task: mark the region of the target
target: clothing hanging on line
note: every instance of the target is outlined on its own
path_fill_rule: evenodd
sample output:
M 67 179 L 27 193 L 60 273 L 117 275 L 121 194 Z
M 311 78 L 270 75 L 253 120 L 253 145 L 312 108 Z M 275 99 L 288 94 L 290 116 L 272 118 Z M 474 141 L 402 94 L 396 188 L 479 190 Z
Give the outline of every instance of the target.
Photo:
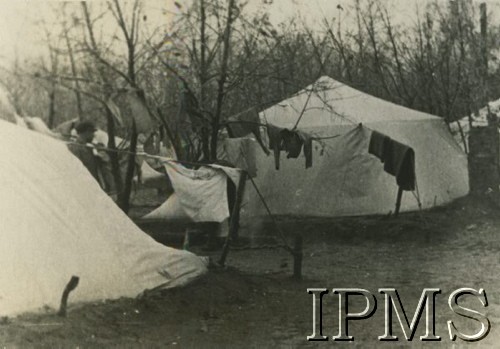
M 165 162 L 165 167 L 168 175 L 172 183 L 176 196 L 184 211 L 194 222 L 221 222 L 229 217 L 229 206 L 227 194 L 227 176 L 224 171 L 208 167 L 202 167 L 197 170 L 189 169 L 179 164 L 170 162 Z
M 416 177 L 415 172 L 415 154 L 413 149 L 406 145 L 396 141 L 385 135 L 376 131 L 373 131 L 370 139 L 369 148 L 369 153 L 378 157 L 384 165 L 384 170 L 388 173 L 396 177 L 396 181 L 399 187 L 404 190 L 409 191 L 415 190 Z
M 273 125 L 268 124 L 267 129 L 269 141 L 269 147 L 273 150 L 275 161 L 275 167 L 278 171 L 280 164 L 280 155 L 281 151 L 285 151 L 287 154 L 287 158 L 298 158 L 302 150 L 306 160 L 306 168 L 312 167 L 312 143 L 313 137 L 312 137 L 306 133 L 299 131 L 294 131 L 277 127 Z

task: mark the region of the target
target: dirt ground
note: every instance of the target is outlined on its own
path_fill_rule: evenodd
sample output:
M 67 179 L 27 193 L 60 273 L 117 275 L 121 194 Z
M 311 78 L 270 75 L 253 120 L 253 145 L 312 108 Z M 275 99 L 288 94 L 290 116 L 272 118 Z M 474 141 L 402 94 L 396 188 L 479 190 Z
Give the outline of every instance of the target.
M 168 290 L 140 299 L 123 299 L 70 307 L 67 318 L 58 317 L 48 310 L 46 314 L 26 315 L 14 319 L 0 318 L 0 347 L 15 348 L 45 347 L 50 348 L 88 348 L 99 347 L 142 348 L 161 347 L 204 348 L 283 348 L 344 346 L 349 347 L 455 347 L 500 348 L 500 280 L 499 276 L 500 210 L 484 200 L 465 198 L 447 207 L 419 213 L 404 214 L 399 217 L 363 217 L 336 219 L 279 218 L 279 227 L 288 234 L 302 233 L 304 237 L 303 279 L 299 282 L 291 278 L 293 261 L 289 253 L 282 249 L 250 249 L 246 247 L 275 244 L 276 230 L 271 223 L 250 226 L 240 232 L 243 238 L 237 249 L 230 252 L 225 269 L 211 269 L 207 275 L 183 288 Z M 442 337 L 442 341 L 422 343 L 417 338 L 425 333 L 423 318 L 411 343 L 406 341 L 396 322 L 393 333 L 401 338 L 399 342 L 381 343 L 376 338 L 384 333 L 384 299 L 377 289 L 396 287 L 411 321 L 423 288 L 440 288 L 443 292 L 436 297 L 436 334 Z M 446 304 L 450 293 L 460 287 L 483 288 L 486 292 L 489 306 L 482 308 L 477 299 L 467 299 L 470 307 L 486 314 L 491 323 L 491 331 L 485 339 L 477 343 L 453 342 L 449 340 L 446 320 L 453 320 L 462 331 L 472 335 L 480 329 L 477 323 L 454 315 Z M 377 295 L 378 309 L 370 319 L 350 322 L 349 333 L 355 340 L 351 343 L 340 343 L 330 340 L 338 331 L 338 300 L 331 293 L 332 288 L 365 288 Z M 308 342 L 305 337 L 312 333 L 312 297 L 306 290 L 315 287 L 330 289 L 323 302 L 323 333 L 331 338 L 328 342 Z M 358 312 L 366 306 L 362 298 L 352 298 L 349 311 Z M 194 253 L 207 254 L 198 246 L 193 246 Z M 218 259 L 220 250 L 211 254 Z

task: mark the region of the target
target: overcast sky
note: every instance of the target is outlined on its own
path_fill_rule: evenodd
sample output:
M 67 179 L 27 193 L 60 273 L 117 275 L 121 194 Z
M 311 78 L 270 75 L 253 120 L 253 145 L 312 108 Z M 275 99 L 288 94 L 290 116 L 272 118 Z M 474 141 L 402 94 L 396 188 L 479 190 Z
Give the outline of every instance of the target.
M 0 64 L 5 64 L 12 61 L 16 54 L 21 58 L 39 56 L 46 48 L 43 43 L 40 28 L 34 23 L 38 20 L 43 20 L 49 24 L 55 22 L 56 18 L 52 16 L 51 7 L 60 6 L 62 1 L 56 0 L 0 0 Z M 331 17 L 338 16 L 339 12 L 337 5 L 341 5 L 344 9 L 342 15 L 346 15 L 349 7 L 353 4 L 353 0 L 273 0 L 271 4 L 263 5 L 264 0 L 250 0 L 248 6 L 250 11 L 269 11 L 272 23 L 276 24 L 292 16 L 299 14 L 309 24 L 318 23 L 323 16 Z M 417 5 L 423 8 L 428 0 L 383 0 L 392 12 L 395 22 L 404 23 L 411 23 L 415 18 L 415 10 Z M 146 10 L 148 17 L 148 21 L 152 27 L 157 23 L 164 24 L 173 16 L 167 11 L 176 11 L 172 0 L 145 0 Z M 493 14 L 491 20 L 498 23 L 500 19 L 500 0 L 484 0 L 488 5 L 488 10 Z M 479 4 L 481 0 L 474 0 L 474 3 Z M 187 1 L 178 0 L 179 3 L 186 3 Z M 92 0 L 91 3 L 101 0 Z
M 56 0 L 0 0 L 0 48 L 0 64 L 6 65 L 13 60 L 16 55 L 22 60 L 25 57 L 36 57 L 48 50 L 44 41 L 45 35 L 39 22 L 43 21 L 50 28 L 51 24 L 57 23 L 58 19 L 54 15 L 54 8 L 62 7 L 64 1 Z M 148 22 L 151 27 L 165 25 L 172 16 L 172 11 L 174 11 L 173 0 L 144 0 L 145 5 L 144 12 L 148 17 Z M 80 10 L 80 0 L 65 1 L 71 4 L 69 12 L 72 7 Z M 90 0 L 89 3 L 95 8 L 99 2 L 103 4 L 106 0 Z M 112 19 L 108 16 L 108 20 Z

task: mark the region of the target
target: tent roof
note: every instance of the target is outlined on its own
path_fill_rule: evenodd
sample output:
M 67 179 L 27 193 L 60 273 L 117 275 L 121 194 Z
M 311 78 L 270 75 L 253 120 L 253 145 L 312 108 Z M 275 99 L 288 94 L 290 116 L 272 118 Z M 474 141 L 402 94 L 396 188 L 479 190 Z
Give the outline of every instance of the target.
M 309 128 L 347 124 L 353 125 L 360 123 L 367 124 L 381 122 L 399 122 L 433 120 L 440 120 L 439 117 L 404 107 L 367 94 L 350 87 L 327 76 L 323 76 L 315 82 L 293 96 L 263 111 L 260 116 L 268 122 L 280 127 L 293 128 L 306 104 L 305 111 L 300 121 L 298 128 Z

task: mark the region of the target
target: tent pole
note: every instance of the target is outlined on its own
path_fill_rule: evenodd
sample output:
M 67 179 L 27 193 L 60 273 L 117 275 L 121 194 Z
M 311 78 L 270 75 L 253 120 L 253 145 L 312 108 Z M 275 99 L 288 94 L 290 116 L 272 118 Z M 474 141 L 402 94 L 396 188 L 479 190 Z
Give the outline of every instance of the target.
M 401 203 L 402 198 L 403 190 L 400 186 L 398 186 L 397 201 L 396 200 L 395 216 L 397 217 L 399 213 L 400 209 Z
M 235 201 L 231 215 L 230 221 L 230 225 L 228 235 L 225 242 L 219 262 L 219 265 L 223 266 L 227 257 L 229 250 L 230 244 L 236 235 L 239 228 L 239 218 L 242 199 L 244 192 L 247 175 L 247 171 L 241 171 L 241 173 L 238 184 Z

